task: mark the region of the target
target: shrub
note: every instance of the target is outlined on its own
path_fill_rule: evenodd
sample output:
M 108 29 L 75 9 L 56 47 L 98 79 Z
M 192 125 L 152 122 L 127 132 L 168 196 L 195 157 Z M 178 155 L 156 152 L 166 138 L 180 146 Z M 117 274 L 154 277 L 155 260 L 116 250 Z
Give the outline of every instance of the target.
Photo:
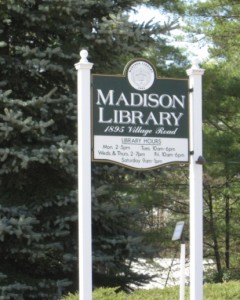
M 214 271 L 210 271 L 205 275 L 204 280 L 205 283 L 219 283 L 233 281 L 240 280 L 240 270 L 238 269 L 222 269 L 221 272 Z
M 79 300 L 79 295 L 77 294 L 74 295 L 70 293 L 68 295 L 63 297 L 61 300 Z
M 115 293 L 115 289 L 110 288 L 106 289 L 104 288 L 100 288 L 94 291 L 93 296 L 93 300 L 155 300 L 179 300 L 179 286 L 168 288 L 163 289 L 141 290 L 137 290 L 131 294 L 127 294 L 123 292 Z M 240 281 L 232 281 L 228 282 L 215 284 L 204 284 L 204 300 L 239 300 L 240 290 Z M 62 299 L 60 300 L 79 300 L 77 294 L 75 295 L 70 294 Z M 186 287 L 186 300 L 189 300 L 189 289 L 190 288 Z

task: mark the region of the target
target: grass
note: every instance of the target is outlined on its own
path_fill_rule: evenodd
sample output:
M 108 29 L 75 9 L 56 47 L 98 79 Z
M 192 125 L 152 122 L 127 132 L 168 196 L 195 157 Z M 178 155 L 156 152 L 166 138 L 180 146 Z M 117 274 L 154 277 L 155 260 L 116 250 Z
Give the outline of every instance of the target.
M 172 287 L 170 288 L 161 289 L 143 290 L 136 290 L 133 294 L 129 294 L 121 293 L 116 294 L 113 289 L 100 288 L 94 291 L 93 296 L 93 300 L 179 300 L 179 287 Z M 220 284 L 204 284 L 204 300 L 240 300 L 240 281 L 232 281 Z M 74 295 L 70 294 L 60 300 L 80 300 L 77 294 Z M 190 288 L 186 287 L 186 300 L 189 300 L 189 289 Z

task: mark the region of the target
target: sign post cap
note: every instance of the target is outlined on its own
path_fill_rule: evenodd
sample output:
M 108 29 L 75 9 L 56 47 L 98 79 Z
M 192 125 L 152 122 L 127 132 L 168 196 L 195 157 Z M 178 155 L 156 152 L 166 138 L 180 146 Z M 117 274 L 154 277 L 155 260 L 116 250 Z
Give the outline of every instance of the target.
M 88 55 L 88 51 L 84 49 L 80 51 L 80 55 L 81 59 L 80 62 L 83 63 L 88 63 L 88 58 L 87 60 Z

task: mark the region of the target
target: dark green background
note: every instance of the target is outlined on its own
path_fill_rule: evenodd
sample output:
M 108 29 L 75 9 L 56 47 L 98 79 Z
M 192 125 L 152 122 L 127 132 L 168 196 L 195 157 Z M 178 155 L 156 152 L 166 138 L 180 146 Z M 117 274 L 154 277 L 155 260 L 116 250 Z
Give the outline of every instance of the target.
M 159 127 L 163 127 L 158 125 L 132 125 L 135 126 L 142 126 L 143 129 L 152 129 L 154 134 L 151 134 L 151 137 L 189 138 L 189 118 L 188 83 L 188 79 L 156 79 L 151 87 L 144 91 L 140 91 L 133 88 L 129 83 L 127 77 L 119 76 L 97 75 L 92 75 L 92 119 L 93 135 L 104 135 L 108 136 L 112 135 L 117 136 L 142 136 L 141 134 L 125 132 L 126 133 L 116 133 L 104 132 L 106 126 L 111 125 L 115 126 L 118 124 L 103 124 L 98 122 L 99 118 L 98 111 L 100 106 L 96 104 L 97 100 L 97 89 L 101 89 L 105 97 L 107 95 L 109 90 L 115 90 L 116 101 L 122 92 L 123 92 L 128 101 L 130 93 L 149 94 L 154 94 L 163 95 L 161 94 L 175 95 L 180 98 L 181 95 L 185 95 L 186 99 L 185 104 L 185 109 L 175 108 L 171 108 L 165 109 L 161 107 L 154 108 L 148 107 L 128 107 L 124 105 L 116 106 L 102 105 L 104 108 L 104 119 L 107 120 L 113 117 L 113 110 L 127 110 L 129 111 L 134 110 L 141 111 L 147 117 L 151 110 L 157 117 L 159 112 L 183 112 L 184 114 L 180 120 L 180 125 L 178 128 L 176 135 L 162 135 L 155 134 L 155 130 Z M 176 126 L 164 126 L 165 130 L 174 130 Z M 132 124 L 126 125 L 119 124 L 119 126 L 129 126 Z

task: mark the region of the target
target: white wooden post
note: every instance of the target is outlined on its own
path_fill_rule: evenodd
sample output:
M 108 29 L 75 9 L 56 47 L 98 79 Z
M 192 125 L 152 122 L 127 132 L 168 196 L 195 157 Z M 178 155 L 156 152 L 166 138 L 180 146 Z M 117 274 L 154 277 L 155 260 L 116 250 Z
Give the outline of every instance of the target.
M 202 75 L 204 74 L 204 70 L 200 68 L 197 62 L 195 62 L 190 69 L 186 70 L 189 77 L 190 99 L 190 174 L 190 300 L 203 300 L 203 196 L 202 179 L 203 175 L 202 166 L 203 162 L 202 155 Z
M 180 257 L 180 298 L 178 299 L 182 300 L 185 300 L 185 255 L 185 243 L 183 242 L 181 242 Z
M 78 75 L 78 205 L 79 255 L 79 294 L 81 300 L 92 300 L 92 233 L 91 210 L 91 123 L 90 119 L 91 81 L 91 71 L 93 64 L 88 62 L 87 58 L 88 54 L 87 50 L 82 50 L 80 53 L 81 58 L 79 63 L 75 64 Z

